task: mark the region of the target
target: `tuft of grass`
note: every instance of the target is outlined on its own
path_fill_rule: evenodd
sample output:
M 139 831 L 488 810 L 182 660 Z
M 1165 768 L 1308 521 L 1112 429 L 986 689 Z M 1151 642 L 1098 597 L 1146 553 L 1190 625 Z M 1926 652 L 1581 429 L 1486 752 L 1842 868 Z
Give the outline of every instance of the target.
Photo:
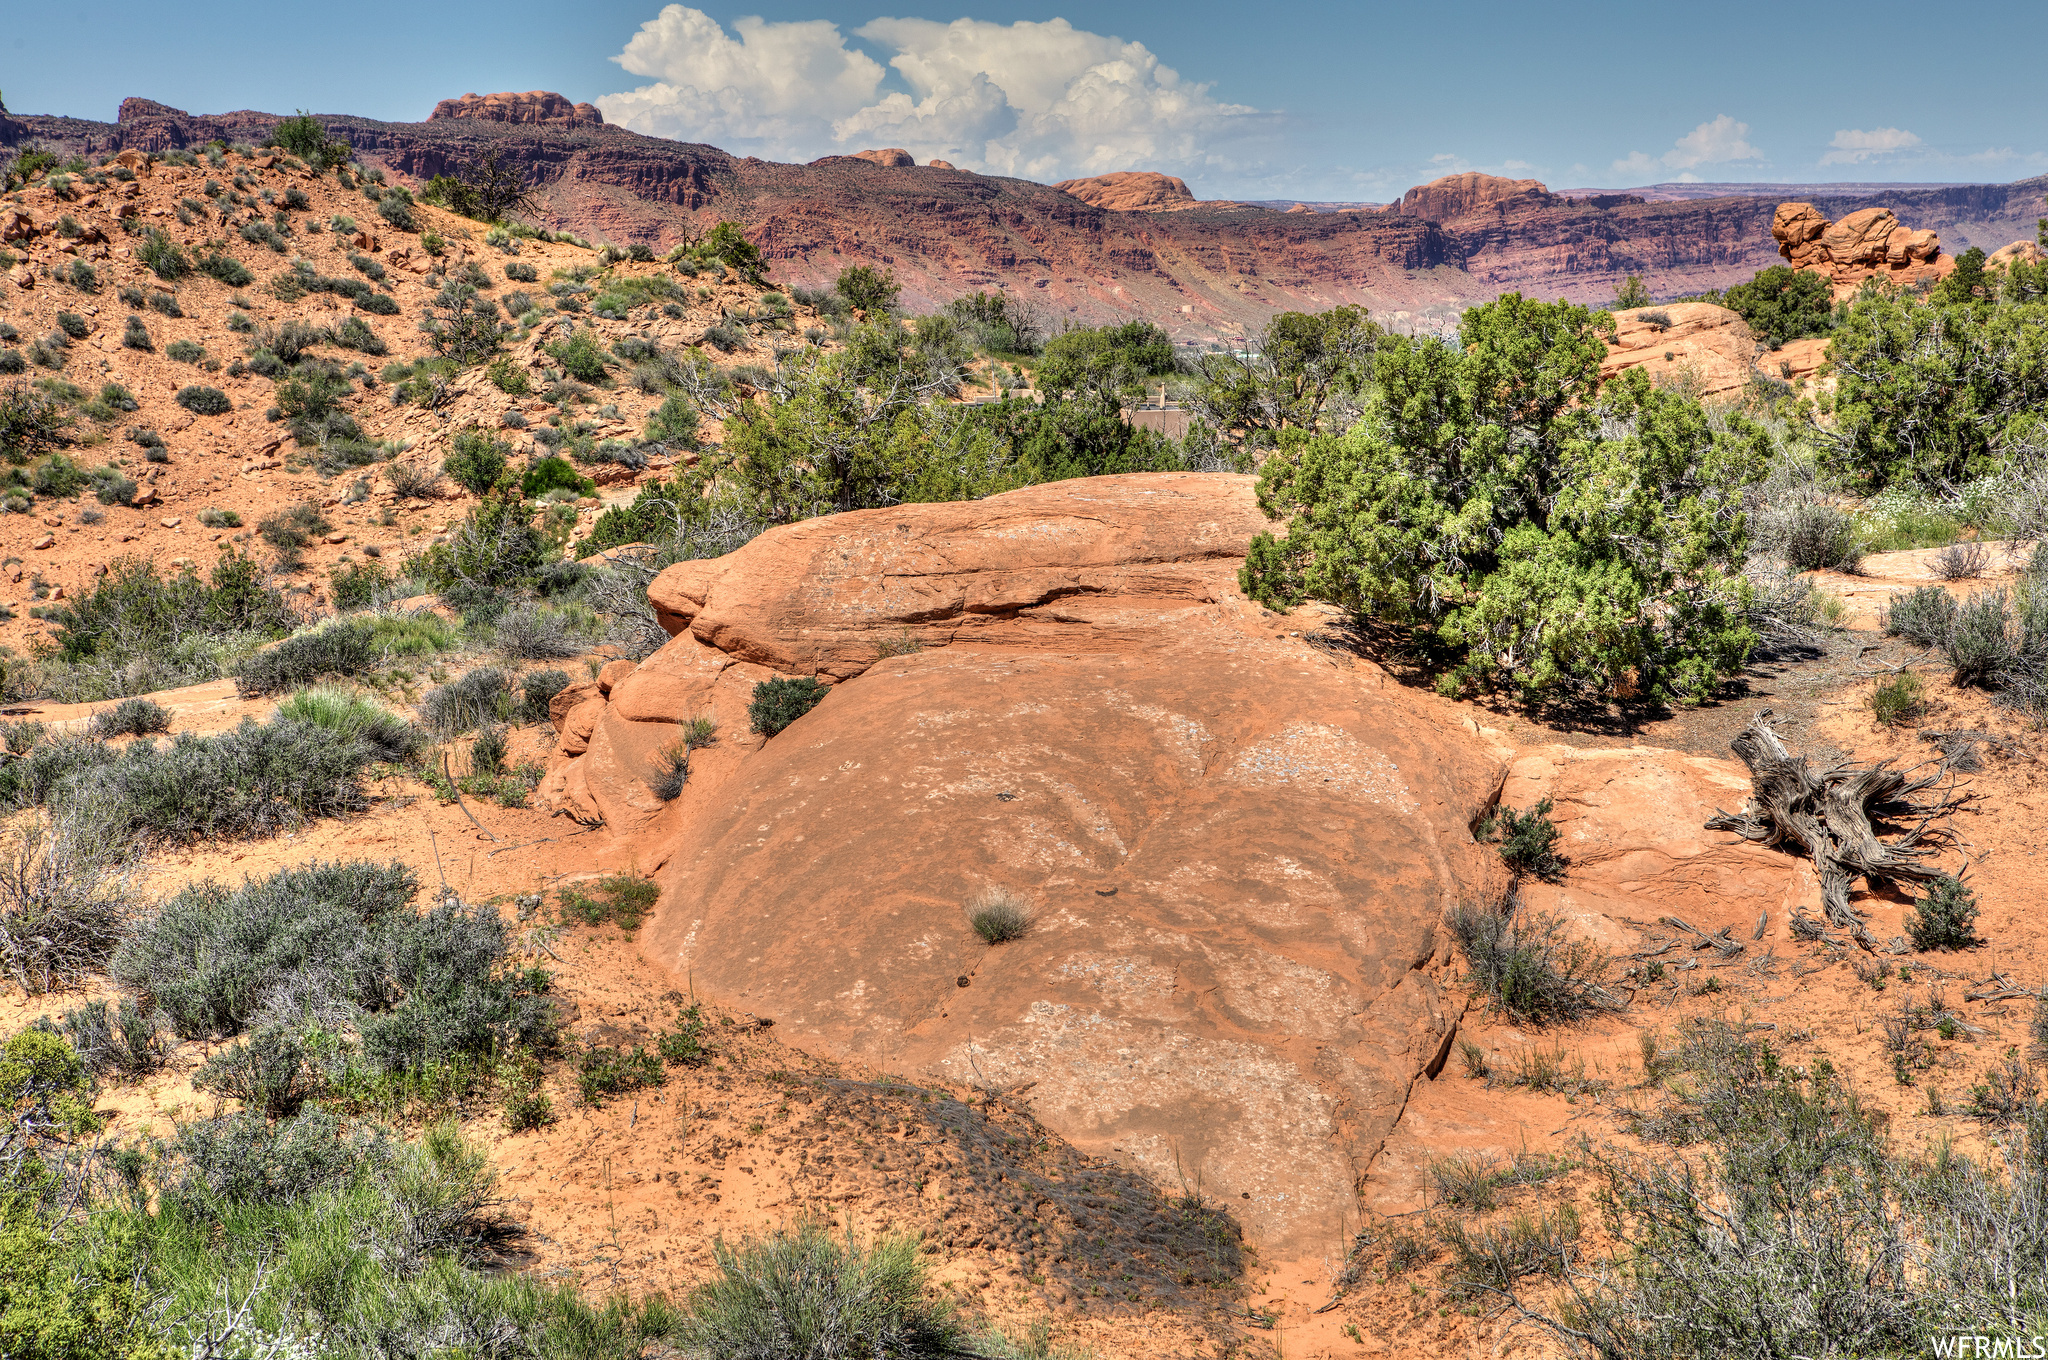
M 659 886 L 650 878 L 627 872 L 618 872 L 557 891 L 557 903 L 565 922 L 590 925 L 614 924 L 629 935 L 637 930 L 659 897 Z
M 957 1353 L 966 1336 L 950 1302 L 929 1290 L 919 1243 L 911 1236 L 885 1236 L 864 1247 L 850 1235 L 838 1240 L 817 1222 L 808 1221 L 734 1246 L 720 1239 L 713 1244 L 718 1273 L 690 1293 L 681 1330 L 685 1347 L 730 1360 L 775 1360 L 798 1356 L 941 1356 Z
M 300 689 L 278 704 L 278 717 L 310 725 L 333 734 L 338 740 L 362 742 L 384 760 L 401 761 L 415 754 L 425 742 L 422 734 L 410 723 L 366 695 L 344 687 L 331 685 Z
M 690 771 L 690 750 L 680 739 L 662 748 L 654 757 L 654 768 L 648 783 L 651 792 L 663 802 L 675 801 L 686 787 Z
M 1512 897 L 1502 907 L 1462 903 L 1447 915 L 1447 924 L 1471 968 L 1470 980 L 1505 1012 L 1519 1020 L 1535 1025 L 1574 1019 L 1596 1010 L 1612 1008 L 1614 1001 L 1601 984 L 1611 964 L 1609 957 L 1587 941 L 1568 938 L 1555 916 L 1519 912 Z
M 1020 895 L 999 886 L 991 886 L 968 901 L 967 907 L 970 923 L 976 934 L 991 946 L 1019 939 L 1029 931 L 1033 917 L 1028 901 Z
M 1906 671 L 1886 680 L 1880 681 L 1874 686 L 1869 702 L 1876 720 L 1881 726 L 1891 726 L 1919 715 L 1924 710 L 1923 683 L 1916 673 Z

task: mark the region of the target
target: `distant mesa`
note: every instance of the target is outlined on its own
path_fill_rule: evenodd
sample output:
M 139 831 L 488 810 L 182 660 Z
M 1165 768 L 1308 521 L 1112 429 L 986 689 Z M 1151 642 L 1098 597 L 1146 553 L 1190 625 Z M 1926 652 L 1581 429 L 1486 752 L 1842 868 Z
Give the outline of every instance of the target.
M 1096 207 L 1110 211 L 1145 212 L 1170 211 L 1195 204 L 1196 198 L 1181 179 L 1153 171 L 1123 171 L 1059 182 L 1051 186 Z
M 899 148 L 885 148 L 863 150 L 852 154 L 851 158 L 870 162 L 885 167 L 914 167 L 916 163 L 914 157 L 906 150 Z
M 1547 206 L 1563 201 L 1539 181 L 1532 179 L 1514 180 L 1473 171 L 1446 176 L 1408 190 L 1397 209 L 1402 214 L 1443 222 L 1457 220 L 1487 209 L 1505 210 L 1510 207 Z
M 1938 276 L 1954 266 L 1948 257 L 1941 255 L 1939 234 L 1929 229 L 1914 230 L 1903 226 L 1889 208 L 1873 207 L 1857 210 L 1833 222 L 1808 202 L 1779 203 L 1771 227 L 1780 254 L 1794 268 L 1826 274 L 1839 289 L 1848 288 L 1881 273 L 1902 283 Z
M 147 120 L 167 118 L 176 119 L 186 119 L 192 117 L 189 113 L 145 98 L 127 97 L 120 103 L 117 114 L 118 123 L 125 124 Z
M 1298 213 L 1314 214 L 1316 210 L 1304 203 L 1298 202 L 1284 211 L 1290 213 Z
M 588 103 L 573 103 L 560 94 L 537 90 L 520 93 L 504 92 L 482 95 L 467 93 L 457 99 L 445 99 L 436 104 L 429 120 L 465 119 L 566 128 L 605 125 L 601 110 Z

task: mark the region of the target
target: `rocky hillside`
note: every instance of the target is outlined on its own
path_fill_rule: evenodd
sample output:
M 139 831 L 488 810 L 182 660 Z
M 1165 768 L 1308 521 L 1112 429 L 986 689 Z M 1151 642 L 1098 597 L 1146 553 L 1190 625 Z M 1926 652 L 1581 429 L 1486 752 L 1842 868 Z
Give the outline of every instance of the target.
M 583 452 L 577 468 L 599 488 L 576 512 L 586 527 L 606 496 L 630 495 L 634 480 L 663 475 L 669 460 L 608 459 L 597 452 L 607 440 L 635 441 L 665 394 L 618 355 L 706 354 L 719 366 L 766 361 L 772 345 L 810 323 L 804 311 L 732 277 L 681 282 L 666 265 L 601 260 L 587 246 L 499 236 L 493 245 L 478 225 L 424 204 L 408 204 L 409 231 L 380 215 L 377 184 L 319 175 L 277 152 L 155 159 L 131 149 L 56 186 L 42 180 L 0 202 L 0 390 L 47 401 L 73 486 L 22 469 L 0 486 L 1 646 L 33 650 L 42 603 L 66 597 L 125 557 L 209 567 L 221 546 L 272 559 L 263 521 L 306 506 L 300 587 L 318 604 L 328 568 L 369 556 L 395 563 L 459 520 L 467 493 L 439 473 L 457 432 L 478 425 L 522 461 L 550 444 Z M 421 326 L 450 282 L 476 288 L 481 304 L 512 320 L 497 369 L 439 364 Z M 297 441 L 282 379 L 303 358 L 329 372 L 324 404 L 357 434 Z M 583 331 L 596 340 L 603 373 L 564 383 L 563 363 L 548 352 Z
M 1534 182 L 1465 175 L 1412 191 L 1398 211 L 1289 212 L 1255 205 L 1204 203 L 1164 212 L 1014 179 L 841 156 L 797 166 L 732 156 L 713 147 L 646 137 L 599 121 L 559 96 L 535 92 L 450 99 L 420 124 L 323 115 L 326 129 L 406 180 L 421 181 L 495 147 L 536 183 L 547 224 L 614 241 L 668 246 L 724 217 L 743 222 L 790 282 L 821 283 L 852 262 L 893 268 L 912 302 L 929 305 L 974 288 L 1032 290 L 1052 311 L 1091 321 L 1146 315 L 1186 338 L 1204 338 L 1253 326 L 1275 311 L 1357 303 L 1402 320 L 1427 321 L 1508 288 L 1603 303 L 1627 273 L 1643 273 L 1660 296 L 1730 285 L 1777 261 L 1770 235 L 1776 195 L 1651 202 L 1628 196 L 1560 197 Z M 0 143 L 28 139 L 98 155 L 129 147 L 153 151 L 262 137 L 277 116 L 250 111 L 196 117 L 143 99 L 128 99 L 114 124 L 46 116 L 0 120 Z M 1882 205 L 1958 250 L 1977 243 L 1989 251 L 2032 233 L 2046 181 L 2004 186 L 1967 186 L 1812 201 L 1830 219 Z

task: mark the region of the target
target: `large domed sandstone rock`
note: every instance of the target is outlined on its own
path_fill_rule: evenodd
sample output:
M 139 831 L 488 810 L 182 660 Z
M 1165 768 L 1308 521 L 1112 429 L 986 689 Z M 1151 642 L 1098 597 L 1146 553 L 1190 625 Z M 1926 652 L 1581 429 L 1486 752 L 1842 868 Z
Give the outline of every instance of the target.
M 914 167 L 916 163 L 914 157 L 906 150 L 899 148 L 861 150 L 851 154 L 850 159 L 860 160 L 886 167 L 897 168 Z
M 1180 1175 L 1227 1199 L 1262 1243 L 1291 1251 L 1326 1243 L 1415 1082 L 1442 1064 L 1463 999 L 1440 917 L 1493 863 L 1468 832 L 1504 770 L 1509 752 L 1442 703 L 1392 684 L 1371 664 L 1274 636 L 1266 615 L 1237 595 L 1233 575 L 1261 519 L 1247 477 L 1152 474 L 1061 482 L 970 503 L 859 512 L 774 530 L 725 559 L 670 570 L 656 586 L 674 640 L 601 695 L 584 691 L 565 723 L 590 732 L 582 756 L 557 756 L 549 795 L 628 829 L 664 890 L 641 947 L 705 994 L 772 1020 L 795 1043 L 903 1072 L 1012 1088 L 1064 1136 L 1175 1185 Z M 758 678 L 816 670 L 839 681 L 819 706 L 771 741 L 746 736 L 745 704 Z M 721 719 L 721 742 L 699 753 L 683 796 L 664 808 L 644 792 L 654 752 L 703 711 Z M 1023 939 L 991 949 L 973 933 L 965 903 L 992 887 L 1024 898 L 1037 918 Z M 908 628 L 924 650 L 877 659 Z
M 1703 396 L 1726 396 L 1739 391 L 1751 381 L 1762 347 L 1741 317 L 1731 310 L 1709 303 L 1674 303 L 1614 312 L 1617 327 L 1601 369 L 1603 382 L 1630 368 L 1643 367 L 1653 378 L 1685 378 L 1695 383 Z
M 558 93 L 536 90 L 521 93 L 503 92 L 480 96 L 472 92 L 458 98 L 439 101 L 428 120 L 465 119 L 569 128 L 604 125 L 604 119 L 600 110 L 588 103 L 573 103 Z
M 1181 178 L 1150 171 L 1123 171 L 1059 182 L 1051 186 L 1096 207 L 1109 211 L 1156 212 L 1192 205 L 1198 200 Z

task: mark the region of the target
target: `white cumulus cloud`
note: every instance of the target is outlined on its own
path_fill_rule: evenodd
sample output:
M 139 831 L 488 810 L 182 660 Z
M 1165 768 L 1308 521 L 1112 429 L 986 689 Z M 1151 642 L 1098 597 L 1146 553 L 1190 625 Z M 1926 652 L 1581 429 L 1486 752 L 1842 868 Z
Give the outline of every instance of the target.
M 673 3 L 641 28 L 614 61 L 650 83 L 596 100 L 608 119 L 635 130 L 778 159 L 803 159 L 879 146 L 902 146 L 921 160 L 937 157 L 968 169 L 1044 180 L 1139 167 L 1185 173 L 1234 168 L 1252 161 L 1251 145 L 1273 131 L 1273 116 L 1213 98 L 1208 85 L 1184 80 L 1141 43 L 1077 29 L 1064 19 L 1006 24 L 963 18 L 950 22 L 879 17 L 853 34 L 889 54 L 886 69 L 831 22 L 737 20 L 730 34 L 701 10 Z M 887 89 L 891 69 L 902 88 Z
M 1873 158 L 1890 155 L 1921 146 L 1922 139 L 1912 132 L 1896 128 L 1880 128 L 1868 130 L 1846 129 L 1837 131 L 1830 143 L 1830 150 L 1821 157 L 1821 164 L 1860 164 Z
M 1660 156 L 1652 156 L 1638 151 L 1612 163 L 1611 174 L 1626 179 L 1644 179 L 1667 170 L 1689 172 L 1678 177 L 1683 182 L 1697 182 L 1701 176 L 1689 173 L 1699 166 L 1763 160 L 1763 153 L 1748 141 L 1749 125 L 1724 114 L 1698 125 L 1690 132 L 1676 141 L 1671 149 Z

